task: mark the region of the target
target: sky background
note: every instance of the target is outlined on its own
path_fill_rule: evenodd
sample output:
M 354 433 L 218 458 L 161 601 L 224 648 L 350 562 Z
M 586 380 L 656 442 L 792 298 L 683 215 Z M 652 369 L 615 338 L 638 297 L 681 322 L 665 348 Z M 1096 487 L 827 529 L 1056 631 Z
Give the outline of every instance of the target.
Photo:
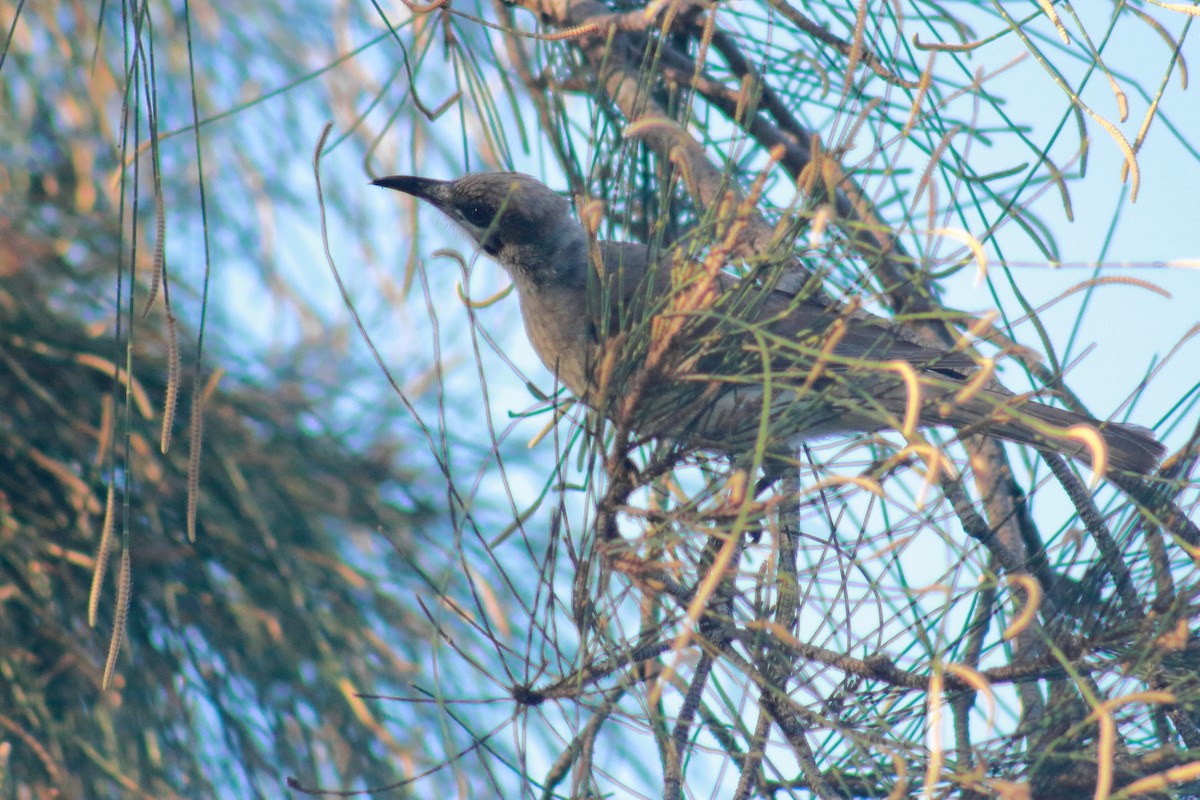
M 145 4 L 149 17 L 130 18 L 127 4 L 0 3 L 0 38 L 7 36 L 1 96 L 0 157 L 0 218 L 61 248 L 27 255 L 0 242 L 0 264 L 45 257 L 49 314 L 88 315 L 78 334 L 87 353 L 111 353 L 112 330 L 130 334 L 149 387 L 158 388 L 165 315 L 118 317 L 128 290 L 140 306 L 156 233 L 148 116 L 157 114 L 169 278 L 185 362 L 195 355 L 203 317 L 205 369 L 224 368 L 220 396 L 243 404 L 215 406 L 201 468 L 212 536 L 185 543 L 186 424 L 176 418 L 175 472 L 159 473 L 146 438 L 124 439 L 134 470 L 71 451 L 60 472 L 102 488 L 106 476 L 139 494 L 129 506 L 137 591 L 125 662 L 186 665 L 123 671 L 129 686 L 187 692 L 190 708 L 164 707 L 161 730 L 193 731 L 203 769 L 232 796 L 250 796 L 251 777 L 283 791 L 273 763 L 239 759 L 233 740 L 242 717 L 263 754 L 279 742 L 267 729 L 291 728 L 301 764 L 313 755 L 333 783 L 340 740 L 376 744 L 388 769 L 395 739 L 425 751 L 422 765 L 396 758 L 397 771 L 437 764 L 475 746 L 472 736 L 492 731 L 503 757 L 476 750 L 416 790 L 485 784 L 479 765 L 518 781 L 540 779 L 594 710 L 595 695 L 527 710 L 513 703 L 512 685 L 551 680 L 584 658 L 638 637 L 638 588 L 593 557 L 596 478 L 571 459 L 556 473 L 570 425 L 530 447 L 549 415 L 520 418 L 553 383 L 525 340 L 514 296 L 472 311 L 458 297 L 487 298 L 508 286 L 508 278 L 431 209 L 368 182 L 390 172 L 452 178 L 469 169 L 515 167 L 567 188 L 495 29 L 493 4 L 458 0 L 415 17 L 405 2 L 325 4 L 322 0 Z M 1011 219 L 987 243 L 986 283 L 970 261 L 938 284 L 948 307 L 1020 318 L 1016 289 L 1039 311 L 1049 347 L 1070 363 L 1068 382 L 1096 413 L 1153 426 L 1174 447 L 1198 424 L 1199 337 L 1186 341 L 1143 391 L 1142 377 L 1200 322 L 1200 89 L 1182 87 L 1183 65 L 1166 74 L 1172 47 L 1136 11 L 1160 22 L 1189 66 L 1200 61 L 1190 17 L 1146 2 L 1055 4 L 1071 35 L 1066 44 L 1029 0 L 792 1 L 840 36 L 847 36 L 860 6 L 872 50 L 899 53 L 900 72 L 915 78 L 930 57 L 911 40 L 955 39 L 944 10 L 969 24 L 965 39 L 997 38 L 971 53 L 938 55 L 936 83 L 911 134 L 898 132 L 911 106 L 910 92 L 858 70 L 859 95 L 844 101 L 838 72 L 845 59 L 765 10 L 779 3 L 734 0 L 709 7 L 789 96 L 801 121 L 845 154 L 889 224 L 907 220 L 906 247 L 933 269 L 1006 214 L 988 190 L 1014 197 L 1028 221 L 1057 250 L 1052 262 Z M 817 494 L 806 471 L 799 532 L 805 640 L 853 655 L 882 651 L 917 671 L 962 655 L 966 617 L 992 567 L 938 492 L 924 492 L 921 464 L 886 479 L 886 499 L 849 488 Z M 154 751 L 150 738 L 105 733 L 109 712 L 135 718 L 154 706 L 106 705 L 74 636 L 45 637 L 65 655 L 27 677 L 31 697 L 64 697 L 56 679 L 77 668 L 81 693 L 60 707 L 119 752 Z M 661 793 L 648 727 L 647 691 L 629 691 L 599 747 L 614 795 Z M 1078 577 L 1096 553 L 1089 540 L 1066 535 L 1080 524 L 1038 458 L 1014 447 L 1009 452 L 1056 567 Z M 1131 141 L 1153 100 L 1161 112 L 1139 154 L 1141 194 L 1133 204 L 1117 144 L 1099 121 L 1087 117 L 1088 175 L 1068 182 L 1074 220 L 1032 156 L 1041 150 L 1073 176 L 1081 131 L 1052 69 Z M 582 171 L 617 212 L 626 193 L 593 177 L 608 167 L 626 177 L 645 165 L 619 131 L 593 124 L 596 99 L 583 91 L 563 100 Z M 925 738 L 923 693 L 882 699 L 868 690 L 839 696 L 919 763 Z M 61 588 L 80 589 L 93 529 L 51 523 L 28 538 L 64 566 Z M 227 601 L 271 642 L 254 653 L 220 615 L 181 619 L 174 586 Z M 317 608 L 368 641 L 352 655 L 312 647 L 303 629 L 269 623 Z M 1142 587 L 1151 583 L 1146 543 L 1124 501 L 1103 487 L 1097 497 Z M 714 740 L 702 739 L 688 776 L 698 794 L 727 795 L 735 768 Z M 821 712 L 848 674 L 810 659 L 797 663 L 796 698 Z M 95 434 L 99 453 L 113 444 L 90 399 L 69 384 L 60 398 L 80 403 L 79 426 L 27 426 L 17 437 Z M 757 690 L 730 659 L 708 695 L 726 716 L 751 716 Z M 830 469 L 856 475 L 873 456 L 861 439 L 834 439 L 813 448 Z M 999 732 L 974 713 L 981 739 L 1002 761 L 1014 747 L 1018 702 L 1004 694 Z M 373 700 L 383 728 L 343 726 L 363 709 L 340 675 L 415 701 Z M 418 521 L 343 511 L 360 486 L 371 505 L 377 479 Z M 831 287 L 870 283 L 863 264 L 827 243 L 811 260 L 834 267 Z M 750 148 L 709 109 L 704 143 L 716 163 Z M 525 39 L 549 75 L 571 77 L 572 42 Z M 656 527 L 652 545 L 677 532 L 684 573 L 694 567 L 707 523 Z M 998 603 L 984 662 L 1007 663 L 1014 653 L 999 634 L 1020 598 L 1010 591 Z M 333 476 L 308 439 L 361 453 L 362 474 Z M 782 536 L 749 544 L 738 586 L 751 599 L 758 574 Z M 932 149 L 958 123 L 932 176 L 939 214 L 926 220 L 928 194 L 913 198 Z M 329 228 L 322 232 L 311 153 L 328 119 L 335 127 L 321 166 Z M 376 366 L 327 264 L 322 234 L 383 366 Z M 230 451 L 250 470 L 274 458 L 296 479 L 249 484 Z M 1102 688 L 1112 698 L 1139 686 L 1116 658 Z M 1023 28 L 1049 61 L 1037 61 L 999 16 L 1029 16 Z M 17 559 L 31 590 L 66 601 L 42 582 L 42 561 Z M 850 750 L 840 730 L 817 742 L 827 764 Z M 767 216 L 793 199 L 783 179 L 768 188 Z M 1014 391 L 1031 388 L 1029 377 L 1009 361 L 1002 378 Z M 975 74 L 990 75 L 980 96 L 950 96 Z M 1022 321 L 1012 331 L 1021 343 L 1042 350 L 1036 326 Z M 125 225 L 136 210 L 139 236 L 116 241 L 118 204 Z M 1168 551 L 1181 577 L 1194 576 L 1195 565 L 1181 547 Z M 584 601 L 601 606 L 605 630 L 574 613 Z M 695 664 L 694 650 L 668 655 L 686 680 Z M 619 523 L 628 535 L 650 527 L 631 509 Z M 83 524 L 93 517 L 67 480 L 68 499 Z M 448 246 L 472 264 L 469 278 L 437 249 Z M 295 669 L 267 677 L 287 644 Z M 1128 92 L 1129 120 L 1120 121 L 1113 83 Z M 954 178 L 958 158 L 990 181 Z M 277 497 L 278 526 L 253 512 Z M 1112 76 L 1092 68 L 1091 47 L 1101 48 Z M 91 652 L 102 662 L 108 632 L 96 629 Z M 432 697 L 470 715 L 466 731 Z M 417 110 L 415 95 L 445 110 L 431 119 Z M 694 468 L 675 475 L 685 491 L 700 484 Z M 90 288 L 126 269 L 110 294 Z M 782 772 L 796 772 L 789 752 L 773 753 Z M 154 75 L 126 71 L 135 52 Z M 523 31 L 536 30 L 532 14 L 516 12 Z M 1093 277 L 1109 283 L 1063 297 Z M 279 567 L 243 575 L 235 563 Z M 193 100 L 206 121 L 193 138 Z M 823 93 L 814 64 L 835 78 Z M 319 558 L 303 542 L 327 536 Z M 136 245 L 138 281 L 125 280 Z M 1197 508 L 1195 484 L 1181 502 Z

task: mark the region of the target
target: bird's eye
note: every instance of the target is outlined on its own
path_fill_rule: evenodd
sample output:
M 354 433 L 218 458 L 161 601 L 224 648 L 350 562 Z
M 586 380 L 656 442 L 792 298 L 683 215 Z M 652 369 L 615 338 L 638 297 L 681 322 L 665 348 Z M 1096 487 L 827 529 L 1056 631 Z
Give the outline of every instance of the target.
M 472 225 L 478 228 L 485 229 L 491 225 L 493 217 L 493 211 L 484 205 L 477 203 L 473 203 L 465 206 L 462 210 L 463 217 Z

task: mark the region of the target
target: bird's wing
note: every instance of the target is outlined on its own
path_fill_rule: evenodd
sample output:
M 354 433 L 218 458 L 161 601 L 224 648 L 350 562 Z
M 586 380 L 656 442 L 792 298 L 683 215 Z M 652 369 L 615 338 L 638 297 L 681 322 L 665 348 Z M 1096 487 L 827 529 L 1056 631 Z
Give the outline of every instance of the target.
M 817 332 L 819 336 L 830 335 L 838 337 L 833 352 L 838 355 L 874 361 L 903 361 L 919 367 L 949 372 L 959 372 L 976 368 L 979 364 L 968 354 L 923 345 L 912 335 L 895 324 L 868 312 L 839 304 L 822 303 L 815 299 L 799 298 L 790 292 L 774 291 L 764 305 L 764 314 L 776 320 L 769 325 L 774 334 L 791 339 L 799 339 Z
M 861 310 L 855 311 L 844 305 L 823 303 L 778 289 L 766 293 L 758 292 L 738 293 L 739 278 L 722 271 L 716 278 L 717 302 L 710 308 L 714 313 L 744 319 L 751 317 L 762 322 L 764 330 L 773 336 L 790 341 L 807 341 L 815 348 L 820 348 L 830 334 L 839 337 L 833 351 L 837 355 L 874 361 L 899 360 L 924 368 L 948 372 L 968 371 L 978 366 L 969 354 L 928 347 L 914 341 L 884 319 Z M 670 251 L 654 250 L 641 243 L 598 241 L 597 245 L 607 288 L 606 301 L 610 313 L 609 330 L 625 329 L 628 318 L 656 311 L 673 291 L 687 289 L 672 285 L 672 261 Z M 647 276 L 653 254 L 655 268 L 651 276 Z

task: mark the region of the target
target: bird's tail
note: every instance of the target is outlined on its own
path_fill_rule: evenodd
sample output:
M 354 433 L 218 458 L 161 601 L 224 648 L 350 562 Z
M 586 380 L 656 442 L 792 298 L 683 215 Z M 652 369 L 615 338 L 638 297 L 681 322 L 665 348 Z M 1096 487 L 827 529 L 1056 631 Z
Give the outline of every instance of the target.
M 1030 401 L 1015 405 L 1012 398 L 985 392 L 967 403 L 950 409 L 945 422 L 956 427 L 971 429 L 1018 443 L 1062 453 L 1091 466 L 1094 442 L 1088 429 L 1098 434 L 1105 450 L 1109 468 L 1144 474 L 1153 471 L 1166 451 L 1150 429 L 1138 425 L 1100 421 L 1084 415 Z M 980 424 L 981 419 L 989 420 L 984 424 Z

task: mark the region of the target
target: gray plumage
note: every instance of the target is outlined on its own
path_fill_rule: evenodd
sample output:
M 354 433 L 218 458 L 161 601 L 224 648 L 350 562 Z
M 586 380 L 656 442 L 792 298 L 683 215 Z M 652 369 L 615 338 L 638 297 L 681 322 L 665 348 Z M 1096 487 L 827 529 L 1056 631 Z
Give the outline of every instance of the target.
M 1090 451 L 1062 435 L 1066 429 L 1085 424 L 1100 432 L 1112 467 L 1144 474 L 1153 470 L 1165 450 L 1144 427 L 1096 420 L 993 389 L 966 390 L 977 365 L 968 355 L 924 346 L 903 330 L 865 312 L 776 289 L 763 289 L 723 272 L 706 274 L 703 266 L 638 243 L 599 241 L 592 243 L 565 199 L 529 175 L 508 172 L 471 174 L 450 182 L 403 175 L 382 178 L 372 183 L 413 195 L 434 205 L 507 270 L 516 287 L 526 332 L 541 360 L 574 395 L 611 416 L 622 410 L 621 394 L 638 363 L 645 363 L 651 335 L 633 335 L 631 325 L 651 325 L 654 318 L 679 322 L 662 380 L 639 383 L 636 409 L 628 409 L 637 432 L 743 457 L 754 450 L 766 419 L 768 460 L 791 457 L 800 442 L 834 434 L 900 428 L 909 408 L 910 391 L 894 363 L 909 364 L 920 380 L 919 425 L 943 425 L 1065 453 L 1089 464 Z M 627 347 L 625 359 L 605 359 L 604 343 Z M 615 362 L 625 365 L 625 373 L 613 373 Z M 691 290 L 690 302 L 679 302 Z

